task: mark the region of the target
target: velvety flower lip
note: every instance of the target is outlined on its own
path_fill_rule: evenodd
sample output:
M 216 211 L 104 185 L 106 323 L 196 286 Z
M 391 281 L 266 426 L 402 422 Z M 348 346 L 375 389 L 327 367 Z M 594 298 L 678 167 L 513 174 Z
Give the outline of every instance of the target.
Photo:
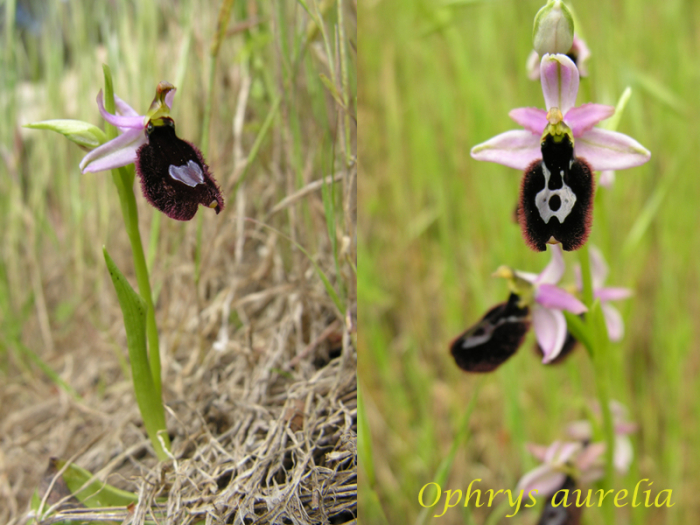
M 517 108 L 508 114 L 526 130 L 513 130 L 502 133 L 483 143 L 472 148 L 471 155 L 477 160 L 495 162 L 524 171 L 534 161 L 542 158 L 540 150 L 542 135 L 547 125 L 547 113 L 557 107 L 563 116 L 563 122 L 571 129 L 574 139 L 574 156 L 584 158 L 594 170 L 616 170 L 639 166 L 649 160 L 651 153 L 635 140 L 625 134 L 593 127 L 599 122 L 614 114 L 614 107 L 591 103 L 575 107 L 579 84 L 579 71 L 571 59 L 561 54 L 545 54 L 540 61 L 540 77 L 546 109 L 532 108 Z
M 519 348 L 530 326 L 529 313 L 529 307 L 520 304 L 520 297 L 512 292 L 507 302 L 499 304 L 490 309 L 479 321 L 454 340 L 450 345 L 450 351 L 457 365 L 466 372 L 492 372 L 512 356 Z
M 212 208 L 219 214 L 224 208 L 224 200 L 217 182 L 211 174 L 199 149 L 191 143 L 176 137 L 174 120 L 166 116 L 150 121 L 147 129 L 148 141 L 137 150 L 136 171 L 139 176 L 143 193 L 146 198 L 152 205 L 172 219 L 186 221 L 192 219 L 201 205 Z

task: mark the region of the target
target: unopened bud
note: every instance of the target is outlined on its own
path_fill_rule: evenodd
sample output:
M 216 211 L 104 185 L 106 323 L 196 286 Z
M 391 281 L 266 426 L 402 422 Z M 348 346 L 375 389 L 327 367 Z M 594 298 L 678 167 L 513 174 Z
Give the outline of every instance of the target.
M 62 134 L 82 148 L 87 151 L 91 150 L 106 142 L 106 137 L 103 131 L 92 124 L 86 122 L 75 120 L 61 119 L 63 120 L 50 120 L 27 124 L 24 127 L 35 129 L 45 129 L 55 131 Z
M 547 4 L 539 10 L 535 18 L 533 30 L 533 44 L 534 48 L 540 56 L 548 53 L 555 54 L 559 53 L 564 54 L 568 53 L 573 45 L 574 27 L 574 23 L 572 15 L 568 8 L 561 0 L 549 0 Z

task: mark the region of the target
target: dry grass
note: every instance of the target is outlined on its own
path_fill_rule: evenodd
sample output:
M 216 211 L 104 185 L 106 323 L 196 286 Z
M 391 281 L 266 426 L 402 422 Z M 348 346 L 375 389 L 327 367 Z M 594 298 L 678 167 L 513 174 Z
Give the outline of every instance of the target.
M 175 461 L 169 464 L 157 464 L 141 424 L 129 381 L 122 378 L 110 339 L 124 340 L 119 310 L 113 305 L 114 321 L 103 336 L 95 334 L 56 364 L 63 367 L 61 376 L 85 397 L 81 404 L 47 382 L 17 385 L 2 390 L 3 422 L 3 498 L 8 504 L 4 510 L 19 516 L 42 476 L 50 456 L 68 457 L 108 483 L 140 494 L 142 503 L 129 511 L 109 512 L 110 519 L 124 520 L 129 513 L 135 524 L 167 510 L 165 523 L 194 523 L 209 516 L 217 522 L 296 523 L 327 523 L 356 514 L 356 354 L 347 329 L 336 320 L 321 285 L 310 271 L 290 275 L 284 271 L 277 245 L 281 242 L 274 233 L 254 227 L 246 234 L 245 261 L 240 264 L 222 250 L 205 273 L 203 288 L 215 290 L 201 313 L 186 292 L 160 301 L 161 327 L 164 341 L 164 396 L 170 412 L 169 426 Z M 40 523 L 52 523 L 60 519 L 96 519 L 106 511 L 67 509 Z M 179 281 L 193 270 L 185 265 L 173 268 L 168 280 Z M 226 326 L 232 312 L 247 321 L 238 327 Z M 185 291 L 192 286 L 168 284 L 163 289 Z M 166 504 L 152 504 L 160 495 L 169 497 Z M 201 357 L 197 349 L 200 335 L 205 350 Z M 234 238 L 231 232 L 222 232 L 217 238 Z

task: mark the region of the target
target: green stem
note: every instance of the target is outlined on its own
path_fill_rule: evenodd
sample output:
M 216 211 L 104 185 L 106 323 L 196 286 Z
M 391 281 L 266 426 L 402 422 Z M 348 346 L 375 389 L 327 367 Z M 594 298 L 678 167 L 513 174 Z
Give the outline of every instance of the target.
M 591 269 L 588 244 L 585 244 L 579 251 L 579 259 L 581 267 L 581 273 L 583 285 L 583 301 L 589 310 L 592 308 L 594 295 L 593 288 Z
M 603 313 L 599 302 L 596 302 L 591 322 L 594 329 L 594 340 L 597 344 L 593 354 L 593 362 L 596 379 L 596 386 L 603 422 L 603 433 L 606 444 L 605 460 L 607 484 L 612 485 L 614 474 L 614 451 L 615 439 L 614 426 L 610 406 L 610 398 L 609 391 L 610 385 L 608 372 L 610 359 L 609 350 L 609 341 Z
M 589 348 L 595 375 L 596 390 L 603 421 L 603 436 L 606 444 L 605 459 L 605 477 L 603 481 L 604 489 L 612 488 L 614 477 L 614 464 L 613 460 L 615 439 L 613 422 L 610 410 L 609 380 L 608 373 L 610 357 L 609 352 L 609 338 L 600 301 L 594 299 L 593 281 L 588 246 L 584 245 L 579 251 L 583 289 L 583 299 L 588 309 L 585 319 L 585 323 L 592 347 Z M 605 514 L 607 523 L 614 523 L 614 506 L 606 506 Z
M 138 214 L 133 187 L 133 178 L 124 167 L 117 170 L 112 170 L 112 175 L 118 190 L 124 222 L 131 245 L 135 271 L 139 292 L 147 305 L 146 320 L 148 347 L 148 358 L 157 396 L 161 398 L 161 371 L 158 334 L 147 265 L 142 242 L 138 226 Z
M 112 169 L 112 176 L 118 191 L 125 227 L 130 241 L 139 292 L 146 304 L 147 310 L 146 314 L 148 350 L 148 358 L 156 392 L 158 398 L 162 399 L 161 372 L 158 335 L 149 276 L 138 224 L 138 212 L 133 188 L 134 172 L 125 168 Z M 108 66 L 104 64 L 105 88 L 105 107 L 108 112 L 115 113 L 114 95 L 111 74 Z M 112 126 L 106 125 L 106 134 L 109 141 L 117 136 L 117 130 Z

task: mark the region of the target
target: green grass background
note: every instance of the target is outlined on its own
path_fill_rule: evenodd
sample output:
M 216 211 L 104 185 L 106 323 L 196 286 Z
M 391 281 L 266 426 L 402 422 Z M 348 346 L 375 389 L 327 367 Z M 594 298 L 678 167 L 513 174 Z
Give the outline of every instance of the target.
M 546 444 L 564 437 L 564 425 L 583 416 L 586 404 L 596 396 L 591 363 L 581 347 L 563 366 L 543 367 L 534 354 L 532 333 L 518 353 L 495 373 L 481 377 L 460 372 L 448 352 L 449 342 L 507 295 L 507 283 L 489 276 L 501 264 L 539 273 L 550 256 L 529 251 L 512 219 L 520 180 L 519 172 L 496 164 L 474 162 L 469 155 L 470 147 L 517 125 L 506 115 L 512 107 L 544 106 L 539 83 L 526 79 L 525 62 L 531 48 L 532 21 L 542 2 L 513 0 L 475 1 L 380 0 L 360 4 L 360 142 L 362 174 L 360 179 L 359 380 L 366 424 L 360 431 L 361 466 L 360 507 L 366 523 L 419 523 L 418 491 L 442 468 L 447 477 L 443 488 L 466 490 L 471 479 L 482 478 L 481 489 L 513 489 L 521 475 L 536 464 L 523 448 L 526 441 Z M 591 241 L 603 251 L 611 268 L 608 284 L 634 288 L 634 298 L 617 304 L 626 322 L 625 340 L 611 346 L 612 397 L 626 404 L 640 429 L 632 436 L 635 456 L 629 475 L 615 477 L 614 488 L 631 490 L 642 477 L 653 481 L 652 492 L 673 489 L 673 508 L 626 507 L 616 512 L 615 524 L 693 524 L 700 516 L 700 423 L 698 259 L 700 255 L 698 83 L 700 79 L 700 3 L 683 1 L 571 1 L 580 23 L 578 30 L 590 47 L 589 77 L 582 80 L 577 102 L 615 103 L 627 85 L 634 90 L 618 130 L 634 137 L 652 152 L 650 163 L 619 173 L 612 189 L 598 188 Z M 502 514 L 486 507 L 463 509 L 461 504 L 434 523 L 498 523 Z M 536 513 L 523 511 L 502 523 L 535 523 Z M 584 512 L 584 523 L 602 523 L 602 512 L 594 508 Z M 567 280 L 572 281 L 576 254 L 566 254 Z M 444 461 L 455 444 L 455 459 Z

